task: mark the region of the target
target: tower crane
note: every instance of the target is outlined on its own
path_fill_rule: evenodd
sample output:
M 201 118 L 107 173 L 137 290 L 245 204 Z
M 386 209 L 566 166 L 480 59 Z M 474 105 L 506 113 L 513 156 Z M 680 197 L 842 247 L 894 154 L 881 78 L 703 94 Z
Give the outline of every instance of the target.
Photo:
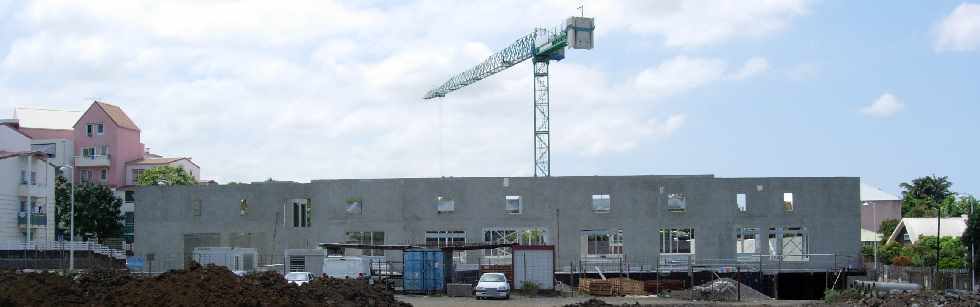
M 427 92 L 423 98 L 428 99 L 444 97 L 449 93 L 495 74 L 526 60 L 532 59 L 533 69 L 533 96 L 534 122 L 533 128 L 534 176 L 550 176 L 550 158 L 549 61 L 561 61 L 565 56 L 565 49 L 592 49 L 594 24 L 593 18 L 579 17 L 569 17 L 563 25 L 552 29 L 538 28 L 531 33 L 520 38 L 509 46 L 495 53 L 481 63 L 452 77 L 441 85 Z

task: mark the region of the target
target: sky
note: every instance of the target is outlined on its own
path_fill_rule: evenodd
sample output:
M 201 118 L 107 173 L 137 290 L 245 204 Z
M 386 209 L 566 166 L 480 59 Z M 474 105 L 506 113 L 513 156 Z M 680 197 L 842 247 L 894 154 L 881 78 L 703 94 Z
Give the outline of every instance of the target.
M 0 1 L 0 118 L 12 115 L 14 107 L 48 107 L 83 111 L 94 99 L 120 105 L 141 129 L 142 141 L 155 152 L 170 156 L 190 156 L 201 166 L 203 179 L 249 182 L 269 179 L 306 182 L 312 179 L 532 175 L 532 63 L 523 63 L 436 100 L 421 100 L 424 93 L 539 27 L 553 27 L 579 12 L 596 19 L 595 47 L 591 50 L 567 50 L 565 59 L 550 66 L 552 176 L 710 174 L 721 177 L 814 176 L 855 176 L 890 193 L 901 192 L 897 184 L 928 175 L 950 176 L 954 192 L 980 194 L 980 169 L 975 159 L 980 149 L 980 1 L 712 1 L 164 1 Z

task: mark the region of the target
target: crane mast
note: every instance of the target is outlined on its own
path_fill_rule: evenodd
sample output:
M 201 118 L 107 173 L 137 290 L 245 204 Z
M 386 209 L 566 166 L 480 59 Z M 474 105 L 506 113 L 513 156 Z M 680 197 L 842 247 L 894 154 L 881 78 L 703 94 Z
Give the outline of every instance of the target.
M 427 92 L 423 99 L 430 99 L 444 97 L 449 93 L 483 79 L 532 58 L 533 70 L 533 104 L 534 176 L 550 176 L 550 101 L 549 62 L 563 60 L 565 48 L 570 47 L 574 49 L 591 49 L 593 44 L 592 35 L 594 28 L 593 19 L 584 17 L 569 17 L 563 26 L 552 29 L 539 28 L 519 39 L 509 46 L 493 54 L 482 63 L 454 76 L 438 87 Z

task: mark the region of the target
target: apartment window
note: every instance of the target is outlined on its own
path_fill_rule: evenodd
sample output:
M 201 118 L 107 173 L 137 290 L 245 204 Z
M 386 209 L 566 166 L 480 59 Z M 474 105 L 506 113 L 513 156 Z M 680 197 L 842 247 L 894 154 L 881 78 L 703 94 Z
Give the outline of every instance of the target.
M 505 212 L 511 214 L 522 214 L 522 204 L 520 196 L 505 196 Z
M 784 212 L 793 212 L 794 210 L 794 202 L 793 193 L 784 193 L 783 196 L 783 206 Z
M 436 247 L 455 246 L 463 246 L 465 243 L 465 231 L 427 231 L 425 234 L 425 240 L 426 246 Z M 466 259 L 466 251 L 459 250 L 461 251 L 454 251 L 453 258 L 454 263 L 465 263 Z
M 21 170 L 20 173 L 21 174 L 20 179 L 21 177 L 20 183 L 23 185 L 27 185 L 28 183 L 28 179 L 27 170 Z
M 739 212 L 746 212 L 747 210 L 747 203 L 746 194 L 744 193 L 739 193 L 737 194 L 736 195 L 736 204 Z
M 86 124 L 86 134 L 88 137 L 92 137 L 94 132 L 94 124 L 90 123 L 88 124 Z
M 757 253 L 757 245 L 759 232 L 759 228 L 743 227 L 736 228 L 736 253 L 739 261 L 750 261 L 754 259 L 751 257 L 744 257 L 753 254 Z
M 345 210 L 347 214 L 357 215 L 361 215 L 363 212 L 363 200 L 358 197 L 351 197 L 346 200 L 346 210 Z
M 345 243 L 350 244 L 373 245 L 384 245 L 385 232 L 347 232 L 346 235 L 347 239 Z M 362 255 L 367 256 L 384 256 L 384 251 L 380 249 L 373 249 L 371 250 L 362 250 Z
M 79 175 L 81 183 L 82 182 L 89 182 L 91 178 L 91 171 L 89 170 L 80 170 Z
M 306 262 L 304 256 L 289 256 L 289 272 L 306 272 Z
M 454 201 L 450 198 L 440 196 L 436 198 L 437 213 L 445 213 L 454 211 Z
M 98 150 L 97 154 L 103 156 L 108 156 L 109 152 L 109 145 L 105 144 L 98 146 Z
M 140 176 L 144 173 L 145 169 L 132 169 L 132 180 L 134 184 L 139 181 Z
M 685 212 L 687 207 L 686 202 L 687 197 L 685 193 L 672 193 L 668 195 L 668 199 L 667 203 L 668 211 L 673 212 Z
M 243 199 L 240 200 L 240 216 L 244 216 L 247 215 L 248 211 L 248 205 L 247 200 L 243 198 Z
M 83 147 L 82 150 L 82 156 L 87 157 L 94 158 L 95 154 L 96 155 L 94 147 Z
M 804 227 L 796 226 L 788 227 L 770 227 L 768 236 L 769 240 L 769 245 L 770 255 L 775 256 L 782 256 L 782 261 L 808 261 L 808 238 Z
M 96 127 L 96 131 L 97 135 L 103 135 L 104 133 L 104 125 L 103 123 L 99 123 L 95 125 Z
M 659 230 L 660 240 L 660 253 L 665 254 L 696 254 L 695 233 L 694 228 L 664 228 Z
M 100 180 L 102 181 L 106 181 L 108 177 L 108 170 L 106 169 L 101 169 L 100 172 Z
M 135 191 L 125 191 L 124 194 L 124 198 L 125 202 L 134 202 L 134 197 Z
M 294 199 L 289 201 L 292 207 L 293 217 L 293 227 L 301 227 L 305 228 L 311 226 L 312 219 L 311 218 L 312 212 L 309 200 L 307 199 Z
M 592 211 L 596 213 L 606 213 L 610 212 L 611 206 L 610 195 L 606 194 L 602 194 L 600 195 L 592 195 Z
M 623 241 L 623 232 L 621 229 L 612 231 L 601 229 L 594 230 L 582 230 L 581 239 L 583 243 L 583 255 L 590 257 L 622 257 L 624 248 Z
M 201 216 L 202 214 L 202 204 L 200 200 L 193 200 L 192 202 L 192 206 L 191 210 L 193 216 Z

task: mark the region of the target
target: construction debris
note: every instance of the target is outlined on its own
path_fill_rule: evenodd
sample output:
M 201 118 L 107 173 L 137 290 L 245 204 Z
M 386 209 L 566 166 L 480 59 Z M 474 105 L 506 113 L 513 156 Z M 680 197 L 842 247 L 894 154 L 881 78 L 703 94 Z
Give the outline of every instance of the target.
M 692 294 L 695 300 L 720 301 L 734 301 L 739 300 L 748 301 L 769 300 L 770 298 L 746 285 L 742 284 L 740 289 L 738 281 L 728 278 L 720 278 L 702 285 L 693 287 Z
M 303 286 L 291 285 L 277 272 L 266 272 L 239 277 L 225 268 L 211 265 L 204 267 L 193 263 L 188 270 L 171 271 L 155 277 L 140 278 L 131 276 L 123 271 L 96 271 L 79 275 L 75 278 L 48 273 L 30 273 L 0 272 L 0 306 L 207 306 L 211 307 L 232 306 L 348 306 L 353 307 L 376 306 L 412 306 L 394 299 L 393 293 L 378 285 L 370 285 L 363 280 L 346 280 L 327 278 L 319 278 Z

